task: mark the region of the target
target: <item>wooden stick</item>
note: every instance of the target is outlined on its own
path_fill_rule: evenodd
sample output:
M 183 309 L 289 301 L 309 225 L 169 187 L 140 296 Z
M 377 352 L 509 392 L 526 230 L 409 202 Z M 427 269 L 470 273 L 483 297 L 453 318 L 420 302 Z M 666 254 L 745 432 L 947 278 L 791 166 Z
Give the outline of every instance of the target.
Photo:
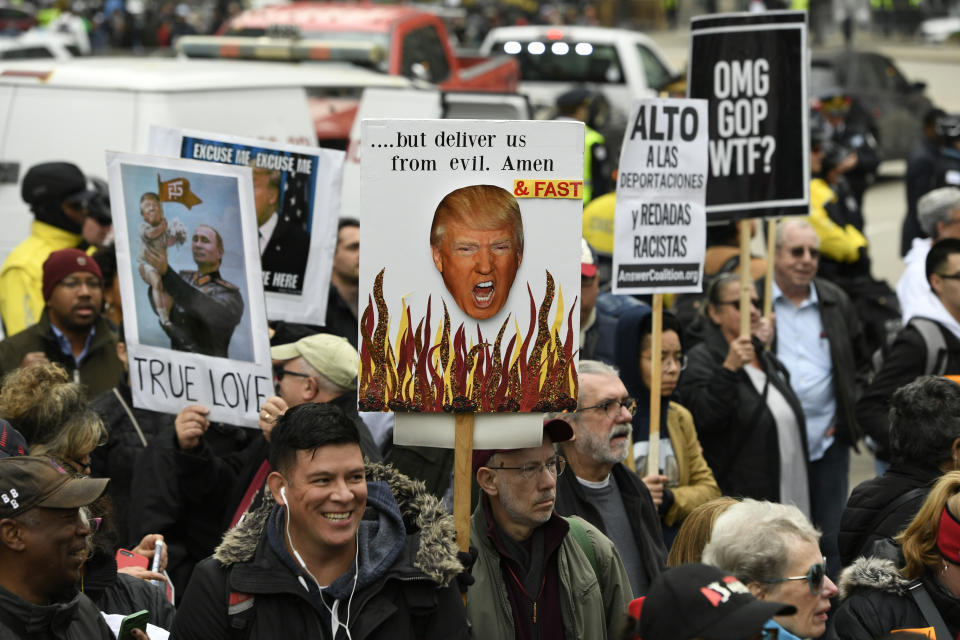
M 739 222 L 740 238 L 740 337 L 750 337 L 751 298 L 752 280 L 750 273 L 750 255 L 751 225 L 749 219 L 744 219 Z
M 456 413 L 455 418 L 455 456 L 454 479 L 454 516 L 458 548 L 464 552 L 468 552 L 470 543 L 470 515 L 472 480 L 472 465 L 474 418 L 474 413 Z M 466 605 L 466 593 L 462 593 L 462 600 Z
M 772 314 L 772 288 L 774 277 L 775 237 L 778 219 L 774 218 L 768 221 L 767 236 L 767 262 L 764 291 L 764 302 L 763 315 L 765 319 L 769 320 Z
M 635 458 L 633 452 L 633 443 L 632 432 L 627 437 L 628 446 L 627 451 L 623 463 L 632 471 L 636 472 L 636 467 Z
M 457 542 L 461 551 L 468 551 L 470 540 L 470 511 L 472 480 L 471 475 L 472 465 L 474 418 L 474 413 L 456 413 L 455 418 L 455 460 L 454 483 L 454 516 L 457 533 Z
M 653 294 L 653 303 L 651 337 L 651 373 L 650 398 L 649 444 L 646 468 L 646 475 L 659 475 L 660 408 L 661 402 L 662 346 L 662 294 Z

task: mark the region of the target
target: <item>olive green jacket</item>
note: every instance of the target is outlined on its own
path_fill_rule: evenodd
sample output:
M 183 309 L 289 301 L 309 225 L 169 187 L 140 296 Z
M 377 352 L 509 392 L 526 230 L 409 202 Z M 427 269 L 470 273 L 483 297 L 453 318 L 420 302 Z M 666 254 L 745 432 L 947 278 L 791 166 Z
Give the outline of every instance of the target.
M 613 543 L 598 529 L 583 519 L 579 519 L 593 545 L 597 569 L 595 573 L 584 551 L 569 532 L 556 553 L 561 589 L 561 612 L 544 612 L 545 615 L 561 615 L 566 639 L 613 640 L 621 636 L 632 594 L 629 579 Z M 503 580 L 499 554 L 487 533 L 488 523 L 481 499 L 472 515 L 470 545 L 477 549 L 478 555 L 472 571 L 475 582 L 469 589 L 467 595 L 467 615 L 476 638 L 495 638 L 499 640 L 511 640 L 515 638 L 513 615 Z

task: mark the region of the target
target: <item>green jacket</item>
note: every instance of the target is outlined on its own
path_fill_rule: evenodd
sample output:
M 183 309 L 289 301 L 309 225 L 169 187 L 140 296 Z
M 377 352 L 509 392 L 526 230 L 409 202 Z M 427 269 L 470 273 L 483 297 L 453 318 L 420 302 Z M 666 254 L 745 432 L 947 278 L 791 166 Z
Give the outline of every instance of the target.
M 4 375 L 20 367 L 23 358 L 27 353 L 35 351 L 43 352 L 49 361 L 63 366 L 75 381 L 86 386 L 88 398 L 91 398 L 114 387 L 120 378 L 123 371 L 122 365 L 116 354 L 117 337 L 105 319 L 101 315 L 95 323 L 95 332 L 88 354 L 77 369 L 74 360 L 63 353 L 52 330 L 47 309 L 43 309 L 38 323 L 0 342 L 0 375 Z
M 569 533 L 556 554 L 561 586 L 561 615 L 566 639 L 612 640 L 620 637 L 632 595 L 629 579 L 613 544 L 600 530 L 584 520 L 579 519 L 594 547 L 597 569 L 595 573 L 586 555 Z M 475 582 L 467 592 L 467 614 L 476 638 L 495 638 L 499 640 L 511 640 L 515 637 L 513 615 L 503 582 L 500 559 L 497 550 L 487 534 L 488 524 L 481 499 L 474 511 L 471 520 L 471 546 L 477 548 L 478 556 L 472 571 Z

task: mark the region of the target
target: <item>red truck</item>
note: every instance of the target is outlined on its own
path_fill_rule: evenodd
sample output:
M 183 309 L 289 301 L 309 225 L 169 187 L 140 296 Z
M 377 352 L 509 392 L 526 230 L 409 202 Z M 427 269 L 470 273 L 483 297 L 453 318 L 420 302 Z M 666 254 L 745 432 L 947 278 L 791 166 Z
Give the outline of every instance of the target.
M 494 58 L 458 58 L 451 47 L 445 24 L 437 15 L 412 6 L 302 2 L 248 10 L 227 21 L 213 37 L 185 36 L 178 41 L 177 48 L 189 57 L 248 58 L 295 60 L 342 60 L 374 68 L 386 73 L 430 82 L 447 91 L 468 91 L 515 92 L 519 78 L 519 65 L 507 55 Z

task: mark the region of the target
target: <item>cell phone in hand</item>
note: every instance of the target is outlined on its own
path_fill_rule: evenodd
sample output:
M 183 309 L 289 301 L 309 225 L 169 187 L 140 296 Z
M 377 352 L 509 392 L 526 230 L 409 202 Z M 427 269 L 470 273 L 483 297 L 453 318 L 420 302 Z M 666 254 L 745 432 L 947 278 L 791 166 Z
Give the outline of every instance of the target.
M 138 629 L 146 633 L 146 628 L 149 617 L 149 610 L 142 610 L 127 616 L 122 619 L 119 631 L 117 637 L 118 640 L 133 640 L 132 630 Z
M 121 569 L 129 567 L 137 567 L 147 569 L 149 565 L 149 560 L 147 557 L 126 549 L 119 549 L 116 553 L 116 560 L 118 569 Z

